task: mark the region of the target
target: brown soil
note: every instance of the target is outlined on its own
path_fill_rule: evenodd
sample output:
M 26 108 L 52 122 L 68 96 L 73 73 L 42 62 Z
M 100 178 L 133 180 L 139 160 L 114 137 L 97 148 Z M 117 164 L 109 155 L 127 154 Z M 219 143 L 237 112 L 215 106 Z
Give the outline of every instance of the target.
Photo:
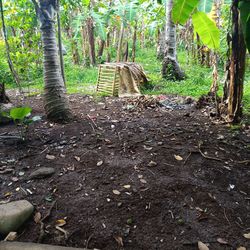
M 250 247 L 250 241 L 242 236 L 250 231 L 250 188 L 249 151 L 250 139 L 249 128 L 233 130 L 224 125 L 213 122 L 201 111 L 187 105 L 185 109 L 168 109 L 154 105 L 145 108 L 141 103 L 134 108 L 125 100 L 108 98 L 97 101 L 87 96 L 71 95 L 70 102 L 76 117 L 71 123 L 62 125 L 49 122 L 45 119 L 30 126 L 26 141 L 22 143 L 11 140 L 0 142 L 0 167 L 14 168 L 13 172 L 0 175 L 0 201 L 26 199 L 34 204 L 38 213 L 45 217 L 54 201 L 56 202 L 44 223 L 45 234 L 41 241 L 50 244 L 111 250 L 115 249 L 138 250 L 142 249 L 147 250 L 197 249 L 197 242 L 209 243 L 211 250 L 222 250 L 235 249 L 240 246 Z M 19 232 L 18 241 L 38 242 L 41 224 L 36 224 L 32 218 Z M 39 167 L 54 167 L 57 171 L 52 177 L 29 181 L 28 175 Z M 33 107 L 33 115 L 43 115 L 41 97 L 32 97 L 23 101 Z M 1 126 L 1 135 L 8 133 L 16 133 L 19 128 L 14 125 Z M 67 236 L 55 228 L 55 222 L 60 219 L 65 219 L 66 225 L 60 227 L 67 232 Z M 228 244 L 218 244 L 218 238 L 224 239 Z M 46 159 L 47 154 L 55 156 L 54 160 Z M 118 190 L 121 194 L 114 194 L 112 190 Z

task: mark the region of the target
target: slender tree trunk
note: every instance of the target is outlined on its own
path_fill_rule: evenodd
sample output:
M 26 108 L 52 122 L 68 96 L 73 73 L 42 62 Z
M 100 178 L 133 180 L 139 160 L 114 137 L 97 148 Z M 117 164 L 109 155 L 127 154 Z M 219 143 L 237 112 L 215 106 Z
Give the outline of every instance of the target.
M 173 0 L 169 0 L 166 4 L 166 43 L 164 57 L 162 65 L 162 76 L 163 78 L 167 78 L 173 80 L 181 80 L 185 77 L 184 73 L 181 69 L 177 60 L 176 43 L 176 29 L 175 25 L 172 21 L 172 14 Z
M 120 62 L 121 60 L 122 52 L 122 48 L 124 33 L 124 25 L 122 21 L 121 26 L 119 38 L 118 44 L 117 57 L 117 62 Z
M 137 37 L 137 26 L 138 28 L 137 20 L 134 28 L 133 40 L 132 49 L 132 62 L 135 62 L 136 55 L 136 51 Z
M 210 94 L 211 94 L 216 97 L 219 86 L 218 82 L 219 78 L 218 69 L 218 65 L 219 57 L 217 52 L 215 52 L 212 54 L 212 58 L 213 74 L 213 80 L 212 84 L 210 88 Z M 221 0 L 217 0 L 214 2 L 215 6 L 216 19 L 215 21 L 218 28 L 220 28 L 221 25 L 220 24 L 221 6 L 222 2 Z M 219 108 L 216 109 L 219 111 Z
M 9 97 L 7 96 L 5 91 L 5 87 L 4 83 L 0 83 L 0 103 L 9 103 L 10 101 Z
M 130 43 L 126 42 L 125 52 L 124 53 L 123 60 L 124 62 L 128 62 L 129 52 L 129 44 Z
M 91 17 L 90 16 L 87 20 L 87 28 L 89 43 L 90 51 L 89 49 L 90 62 L 92 66 L 95 66 L 96 65 L 96 61 L 95 46 L 94 28 L 93 21 Z
M 159 37 L 159 41 L 157 51 L 157 58 L 162 60 L 164 57 L 166 42 L 166 26 L 165 24 L 163 28 L 160 32 Z
M 110 32 L 108 32 L 107 35 L 106 47 L 107 51 L 107 57 L 106 61 L 109 62 L 111 61 L 111 57 L 110 46 L 110 39 L 111 41 L 110 36 Z
M 10 53 L 10 47 L 8 42 L 6 29 L 5 24 L 3 9 L 3 5 L 2 0 L 0 0 L 0 6 L 1 18 L 3 31 L 3 35 L 5 43 L 7 59 L 9 67 L 9 68 L 14 79 L 19 89 L 19 92 L 22 93 L 22 89 L 20 83 L 20 79 L 16 71 L 11 58 Z
M 88 40 L 87 31 L 85 26 L 82 26 L 81 29 L 81 36 L 82 44 L 81 48 L 82 46 L 82 51 L 83 59 L 84 63 L 83 64 L 88 67 L 90 66 L 89 51 L 89 44 Z
M 63 55 L 62 42 L 61 29 L 60 14 L 58 10 L 57 14 L 57 18 L 58 32 L 58 42 L 59 50 L 60 64 L 61 72 L 64 84 L 65 86 L 66 82 L 65 77 L 64 62 Z M 59 10 L 59 0 L 58 1 L 58 7 L 57 7 Z
M 230 80 L 229 87 L 228 110 L 228 118 L 229 122 L 234 122 L 232 123 L 239 122 L 242 115 L 242 108 L 243 86 L 245 69 L 246 49 L 245 43 L 240 22 L 239 13 L 238 8 L 239 0 L 233 0 L 232 11 L 233 32 L 232 37 L 232 51 L 230 67 Z
M 69 108 L 67 99 L 65 93 L 65 88 L 60 70 L 60 66 L 58 52 L 58 47 L 56 41 L 55 22 L 54 22 L 56 15 L 57 10 L 55 5 L 55 1 L 51 0 L 39 0 L 39 6 L 35 0 L 32 0 L 34 4 L 41 23 L 41 33 L 43 45 L 44 63 L 44 80 L 45 84 L 44 91 L 44 106 L 46 114 L 49 119 L 57 122 L 62 121 L 68 120 L 71 116 Z
M 98 57 L 99 58 L 101 58 L 103 55 L 105 44 L 105 40 L 101 40 L 99 44 Z

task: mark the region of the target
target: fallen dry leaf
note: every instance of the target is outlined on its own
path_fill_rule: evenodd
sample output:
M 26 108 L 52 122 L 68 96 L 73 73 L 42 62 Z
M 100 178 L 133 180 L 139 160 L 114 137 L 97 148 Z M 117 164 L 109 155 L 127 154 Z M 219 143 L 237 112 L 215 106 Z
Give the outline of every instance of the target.
M 245 234 L 243 235 L 246 239 L 250 239 L 250 233 Z
M 6 237 L 4 240 L 5 241 L 12 241 L 16 240 L 17 236 L 17 232 L 10 232 Z
M 74 157 L 76 161 L 80 162 L 81 158 L 77 156 Z
M 65 225 L 66 223 L 66 221 L 64 219 L 60 219 L 56 221 L 56 227 L 61 227 Z
M 97 161 L 97 165 L 98 167 L 103 165 L 103 161 L 99 161 L 98 163 Z
M 140 182 L 146 184 L 148 182 L 144 179 L 140 179 Z
M 130 189 L 131 185 L 124 185 L 123 187 L 126 189 Z
M 56 157 L 53 155 L 51 155 L 47 154 L 46 157 L 46 159 L 50 160 L 54 160 Z
M 119 246 L 123 247 L 124 246 L 122 237 L 118 236 L 114 236 L 114 238 L 117 242 Z
M 175 159 L 179 161 L 182 161 L 184 159 L 182 157 L 178 155 L 174 155 Z
M 199 241 L 198 244 L 198 246 L 199 250 L 209 250 L 209 249 L 206 244 L 202 243 L 204 242 Z
M 41 219 L 41 214 L 42 213 L 38 212 L 34 215 L 34 220 L 37 225 L 40 221 Z
M 218 238 L 217 241 L 218 243 L 226 245 L 228 244 L 228 242 L 221 238 Z
M 238 248 L 236 249 L 238 250 L 248 250 L 244 247 L 240 247 Z
M 113 193 L 116 195 L 120 195 L 121 194 L 120 191 L 116 190 L 113 190 Z

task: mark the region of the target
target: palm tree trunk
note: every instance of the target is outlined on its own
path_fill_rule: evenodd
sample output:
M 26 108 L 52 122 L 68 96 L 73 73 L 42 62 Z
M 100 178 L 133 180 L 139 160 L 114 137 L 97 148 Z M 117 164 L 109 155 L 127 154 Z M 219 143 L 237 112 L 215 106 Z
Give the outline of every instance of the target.
M 62 121 L 68 120 L 71 116 L 69 108 L 67 99 L 65 93 L 65 88 L 63 80 L 61 73 L 58 52 L 58 48 L 56 40 L 55 23 L 54 21 L 56 16 L 56 7 L 53 0 L 39 0 L 39 4 L 34 0 L 32 0 L 35 5 L 37 14 L 38 14 L 41 24 L 41 33 L 43 46 L 44 62 L 44 80 L 45 84 L 44 91 L 44 106 L 46 114 L 49 119 L 57 122 Z
M 65 85 L 66 83 L 65 76 L 64 61 L 63 56 L 62 41 L 61 30 L 61 26 L 60 15 L 58 11 L 57 13 L 57 17 L 58 33 L 58 42 L 59 50 L 60 64 L 61 72 L 64 84 Z M 58 3 L 59 5 L 59 0 Z
M 177 60 L 176 43 L 176 27 L 174 23 L 172 21 L 172 16 L 173 0 L 169 0 L 165 5 L 166 9 L 166 43 L 164 57 L 162 67 L 162 76 L 163 78 L 167 78 L 173 80 L 181 80 L 185 77 L 184 73 L 181 69 Z

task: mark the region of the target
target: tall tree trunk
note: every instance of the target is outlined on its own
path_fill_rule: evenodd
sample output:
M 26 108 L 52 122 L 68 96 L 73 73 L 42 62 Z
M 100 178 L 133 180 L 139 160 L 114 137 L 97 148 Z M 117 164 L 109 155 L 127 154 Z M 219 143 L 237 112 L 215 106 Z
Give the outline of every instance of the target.
M 110 35 L 110 30 L 107 34 L 106 48 L 107 50 L 107 57 L 106 61 L 109 62 L 111 61 L 111 57 L 110 46 L 110 39 L 111 41 L 110 37 L 111 33 Z
M 91 17 L 90 16 L 87 20 L 87 28 L 89 43 L 90 51 L 89 49 L 90 62 L 92 66 L 95 66 L 96 65 L 96 61 L 95 46 L 94 28 L 93 21 Z
M 59 50 L 60 64 L 61 72 L 64 84 L 64 85 L 66 84 L 65 75 L 64 64 L 63 53 L 62 42 L 61 29 L 60 14 L 58 10 L 57 13 L 57 17 L 58 33 L 58 42 Z M 59 11 L 59 0 L 58 1 L 58 5 L 57 7 Z
M 228 118 L 229 122 L 239 122 L 242 114 L 242 108 L 243 86 L 245 69 L 246 49 L 245 43 L 240 22 L 238 6 L 240 0 L 233 0 L 232 11 L 233 32 L 232 37 L 232 51 L 230 67 L 230 80 L 229 87 L 228 110 Z
M 122 51 L 122 47 L 124 34 L 124 30 L 125 30 L 123 22 L 122 21 L 121 26 L 119 38 L 118 44 L 117 55 L 117 62 L 120 62 L 121 61 Z
M 166 44 L 163 62 L 162 65 L 162 76 L 163 78 L 167 78 L 173 80 L 181 80 L 185 77 L 184 73 L 181 69 L 177 60 L 176 43 L 176 27 L 174 23 L 172 21 L 172 16 L 173 0 L 169 0 L 165 5 L 166 7 Z
M 105 40 L 101 40 L 99 44 L 98 57 L 99 58 L 101 58 L 103 55 L 105 44 Z
M 132 62 L 135 62 L 136 54 L 136 50 L 137 36 L 137 29 L 138 25 L 137 20 L 134 28 L 133 40 L 132 49 Z
M 166 32 L 165 34 L 166 30 L 166 26 L 164 23 L 164 26 L 162 30 L 160 32 L 159 37 L 159 41 L 157 49 L 157 58 L 161 60 L 164 58 L 165 49 L 166 43 Z
M 67 99 L 65 93 L 65 88 L 60 70 L 60 65 L 58 55 L 58 47 L 56 41 L 55 22 L 54 22 L 56 15 L 57 10 L 55 5 L 55 1 L 51 0 L 39 0 L 39 4 L 34 0 L 32 0 L 35 5 L 38 16 L 41 23 L 41 33 L 43 45 L 44 63 L 44 80 L 45 84 L 44 91 L 44 106 L 46 114 L 49 119 L 57 122 L 62 121 L 68 120 L 71 116 L 69 108 Z
M 88 40 L 86 27 L 84 26 L 82 26 L 81 29 L 81 33 L 82 47 L 81 45 L 82 49 L 82 53 L 83 57 L 84 65 L 88 67 L 90 66 L 89 53 L 89 45 Z
M 123 60 L 124 62 L 128 62 L 129 52 L 129 44 L 127 40 L 125 47 L 124 55 L 123 56 Z
M 12 60 L 10 56 L 10 47 L 8 42 L 6 30 L 4 17 L 3 6 L 2 0 L 0 0 L 0 6 L 1 18 L 3 31 L 3 35 L 5 43 L 7 59 L 9 67 L 9 68 L 14 79 L 19 89 L 19 90 L 21 94 L 22 90 L 20 83 L 20 79 L 14 67 Z
M 218 65 L 219 57 L 217 52 L 215 52 L 212 54 L 212 58 L 213 74 L 213 80 L 212 84 L 210 88 L 210 92 L 209 93 L 216 97 L 219 86 L 218 82 L 219 78 L 218 69 Z M 217 0 L 214 2 L 215 8 L 215 13 L 216 13 L 215 17 L 215 21 L 218 28 L 220 28 L 221 25 L 220 24 L 221 6 L 222 2 L 221 0 Z M 218 107 L 217 110 L 219 111 Z

